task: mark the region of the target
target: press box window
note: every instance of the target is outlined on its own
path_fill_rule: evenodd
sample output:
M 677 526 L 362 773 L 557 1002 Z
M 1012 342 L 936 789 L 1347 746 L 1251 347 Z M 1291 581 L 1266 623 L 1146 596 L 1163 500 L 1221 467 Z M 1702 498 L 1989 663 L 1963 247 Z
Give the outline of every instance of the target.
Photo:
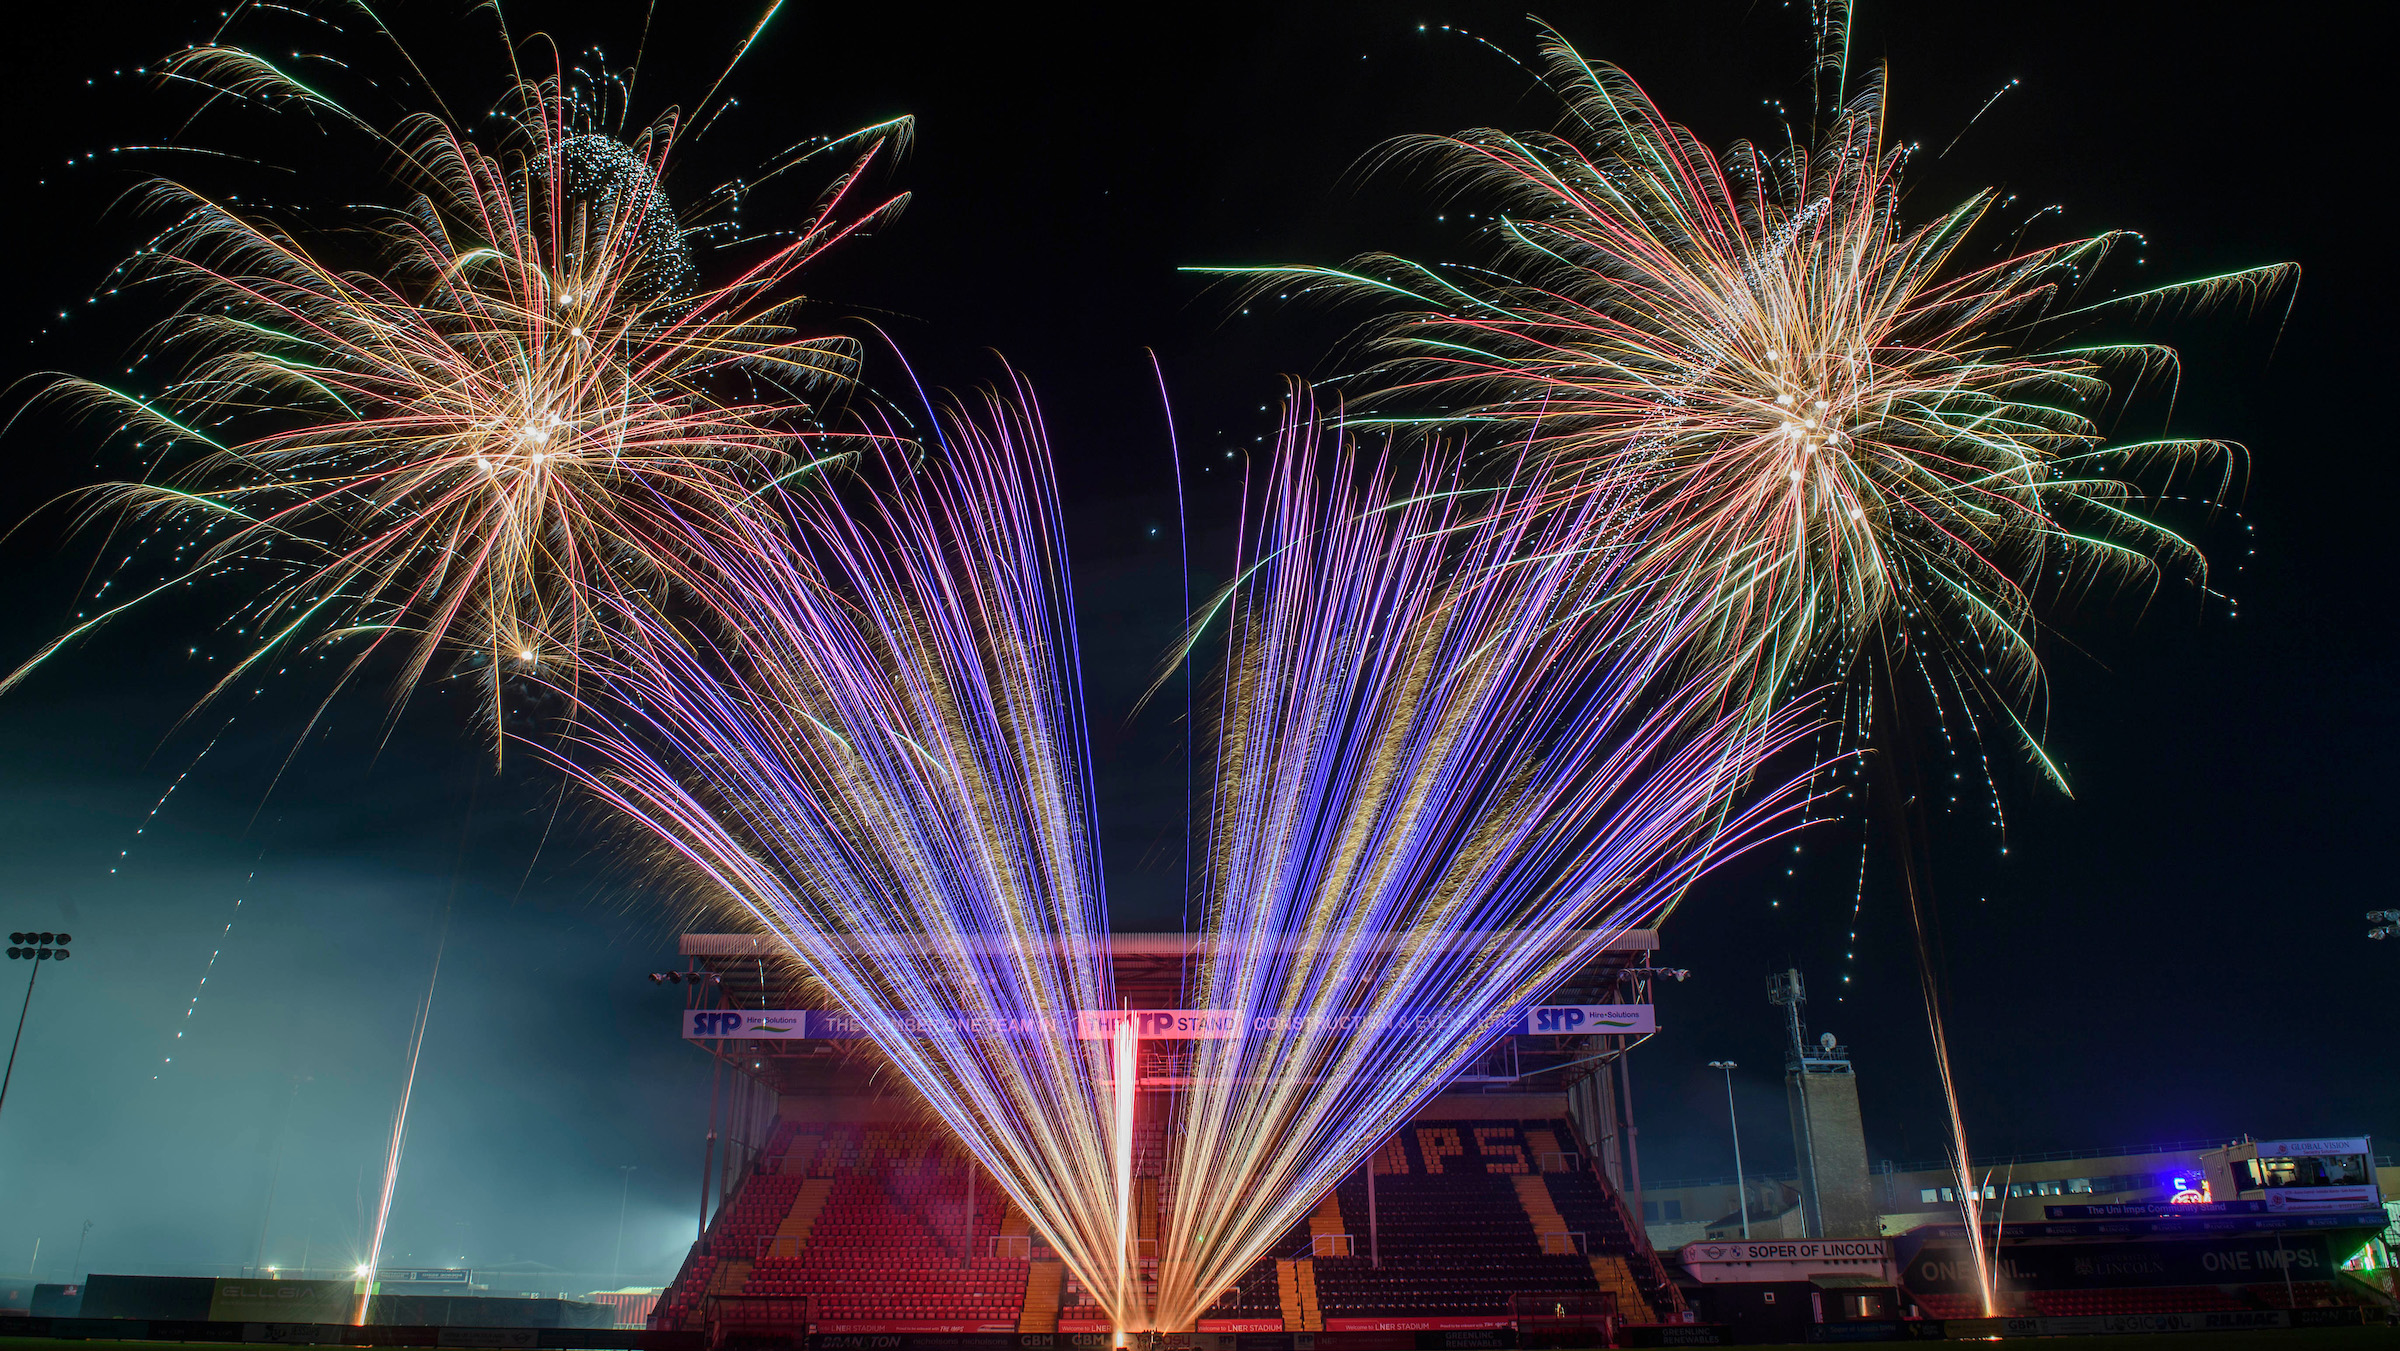
M 2365 1155 L 2322 1155 L 2317 1156 L 2265 1157 L 2234 1162 L 2238 1190 L 2296 1187 L 2365 1186 L 2373 1179 Z

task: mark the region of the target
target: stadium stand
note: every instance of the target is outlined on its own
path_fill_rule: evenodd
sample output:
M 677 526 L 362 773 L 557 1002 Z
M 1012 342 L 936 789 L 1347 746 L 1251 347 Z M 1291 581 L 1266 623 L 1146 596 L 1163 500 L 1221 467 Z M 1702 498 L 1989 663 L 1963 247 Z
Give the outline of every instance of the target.
M 2274 1309 L 2327 1307 L 2346 1302 L 2332 1282 L 2294 1280 L 2287 1285 L 2281 1282 L 2251 1285 L 2244 1288 L 2244 1293 L 2259 1306 Z
M 1516 1300 L 1609 1297 L 1625 1322 L 1656 1322 L 1681 1309 L 1681 1300 L 1618 1197 L 1598 1175 L 1578 1170 L 1572 1127 L 1564 1120 L 1430 1119 L 1407 1123 L 1375 1156 L 1380 1267 L 1369 1250 L 1366 1179 L 1354 1172 L 1210 1308 L 1203 1326 L 1315 1331 L 1403 1321 L 1443 1327 L 1505 1324 Z M 989 1184 L 975 1190 L 971 1215 L 966 1165 L 933 1127 L 783 1122 L 656 1307 L 652 1327 L 700 1328 L 710 1301 L 802 1300 L 819 1330 L 1092 1331 L 1107 1327 L 1106 1315 L 1031 1235 L 1024 1218 Z M 1155 1258 L 1164 1139 L 1147 1127 L 1137 1151 L 1137 1240 L 1145 1267 Z
M 2240 1311 L 2254 1307 L 2248 1301 L 2218 1287 L 2164 1287 L 2148 1289 L 2029 1291 L 2022 1298 L 2033 1314 L 2052 1316 Z
M 1374 1245 L 1358 1169 L 1281 1236 L 1200 1319 L 1200 1332 L 1313 1331 L 1354 1320 L 1472 1328 L 1503 1324 L 1518 1307 L 1552 1319 L 1604 1307 L 1631 1321 L 1680 1315 L 1683 1302 L 1610 1180 L 1629 1177 L 1630 1108 L 1593 1066 L 1638 1038 L 1602 1031 L 1518 1036 L 1481 1058 L 1380 1148 Z M 651 1315 L 652 1328 L 719 1333 L 797 1319 L 824 1333 L 1083 1333 L 1107 1330 L 1106 1317 L 988 1177 L 972 1175 L 943 1132 L 923 1121 L 852 1038 L 692 1039 L 738 1077 L 739 1101 L 727 1099 L 728 1146 L 750 1163 L 711 1191 L 721 1204 Z M 772 945 L 752 935 L 691 933 L 678 946 L 692 964 L 686 1013 L 804 1008 L 812 997 Z M 1106 944 L 1118 1001 L 1132 1008 L 1179 1008 L 1202 940 L 1183 933 L 1112 933 Z M 1165 1102 L 1145 1094 L 1134 1144 L 1134 1261 L 1154 1279 L 1162 1216 L 1172 1212 Z M 1641 929 L 1616 935 L 1558 988 L 1556 999 L 1611 1005 L 1648 1002 L 1657 934 Z M 1144 1087 L 1172 1085 L 1188 1048 L 1164 1038 L 1140 1047 Z M 1533 1076 L 1572 1065 L 1585 1069 L 1532 1090 Z M 1587 1144 L 1565 1118 L 1571 1110 L 1596 1133 Z
M 1283 1315 L 1278 1265 L 1271 1257 L 1256 1263 L 1230 1288 L 1222 1294 L 1204 1317 L 1204 1323 L 1222 1324 L 1235 1321 L 1254 1324 L 1277 1319 L 1278 1326 Z
M 1680 1308 L 1680 1297 L 1611 1189 L 1597 1175 L 1573 1170 L 1581 1152 L 1558 1147 L 1575 1136 L 1565 1120 L 1426 1120 L 1406 1124 L 1373 1156 L 1381 1268 L 1366 1250 L 1367 1184 L 1354 1174 L 1334 1192 L 1356 1249 L 1352 1255 L 1316 1256 L 1312 1274 L 1326 1328 L 1397 1319 L 1507 1321 L 1514 1298 L 1614 1295 L 1620 1319 L 1637 1322 L 1657 1321 L 1656 1306 Z M 1646 1284 L 1635 1275 L 1636 1264 L 1654 1277 Z
M 1911 1298 L 1925 1317 L 1935 1319 L 1961 1319 L 1981 1317 L 1984 1313 L 1979 1299 L 1975 1295 L 1943 1293 L 1912 1294 Z M 1999 1311 L 2003 1314 L 2016 1314 L 2018 1310 L 2005 1306 Z
M 693 1328 L 708 1297 L 806 1299 L 806 1317 L 826 1327 L 857 1321 L 973 1331 L 1015 1331 L 1027 1289 L 1029 1262 L 995 1243 L 1009 1219 L 1006 1198 L 986 1189 L 975 1195 L 970 1215 L 967 1166 L 930 1128 L 899 1126 L 779 1123 L 754 1166 L 657 1307 L 652 1327 Z

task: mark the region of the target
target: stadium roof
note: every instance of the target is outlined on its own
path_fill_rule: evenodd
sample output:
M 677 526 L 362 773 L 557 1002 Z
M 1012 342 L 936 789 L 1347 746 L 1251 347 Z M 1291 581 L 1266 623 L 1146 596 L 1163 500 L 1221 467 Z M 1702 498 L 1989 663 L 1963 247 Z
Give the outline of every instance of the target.
M 687 933 L 678 944 L 692 971 L 713 973 L 715 980 L 684 985 L 688 1009 L 793 1009 L 811 1002 L 795 988 L 797 967 L 789 951 L 771 937 L 751 934 Z M 817 1040 L 741 1041 L 697 1042 L 738 1072 L 781 1093 L 824 1093 L 861 1082 L 847 1065 L 846 1043 Z M 1199 934 L 1122 932 L 1108 935 L 1115 994 L 1130 1008 L 1182 1008 L 1187 966 L 1209 941 Z M 1622 930 L 1548 996 L 1557 1003 L 1648 1003 L 1657 975 L 1681 975 L 1652 965 L 1660 937 L 1655 929 Z M 1592 1072 L 1597 1061 L 1642 1039 L 1603 1033 L 1514 1038 L 1496 1052 L 1504 1067 L 1468 1075 L 1492 1091 L 1513 1090 L 1528 1077 L 1554 1068 Z M 929 941 L 923 934 L 859 935 L 852 941 L 869 952 L 905 950 Z M 1544 1091 L 1563 1090 L 1566 1080 L 1543 1080 Z M 1488 931 L 1471 935 L 1479 943 L 1496 936 Z
M 779 941 L 761 934 L 687 933 L 680 937 L 679 952 L 692 960 L 692 968 L 716 972 L 728 1006 L 739 1008 L 785 1007 L 791 955 Z M 1142 1007 L 1176 1007 L 1188 962 L 1210 944 L 1204 935 L 1169 932 L 1117 932 L 1107 936 L 1116 993 Z M 1623 930 L 1561 987 L 1562 993 L 1611 987 L 1622 973 L 1643 965 L 1660 944 L 1656 929 Z M 931 941 L 921 934 L 857 935 L 850 943 L 867 951 L 907 950 Z M 1487 930 L 1457 937 L 1481 943 L 1493 936 Z M 996 949 L 1012 940 L 995 937 L 987 940 Z M 1404 941 L 1400 935 L 1385 935 L 1386 943 Z

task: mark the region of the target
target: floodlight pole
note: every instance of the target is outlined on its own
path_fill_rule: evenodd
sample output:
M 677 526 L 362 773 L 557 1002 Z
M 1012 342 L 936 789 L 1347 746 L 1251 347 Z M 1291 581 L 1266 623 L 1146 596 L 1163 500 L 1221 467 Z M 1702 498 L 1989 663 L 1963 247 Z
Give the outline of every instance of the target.
M 1736 1171 L 1736 1183 L 1745 1241 L 1751 1240 L 1750 1218 L 1748 1214 L 1746 1180 L 1743 1173 L 1738 1136 L 1738 1124 L 1730 1078 L 1731 1072 L 1739 1065 L 1730 1061 L 1709 1062 L 1709 1067 L 1719 1069 L 1724 1073 L 1728 1105 L 1729 1131 L 1732 1136 Z
M 0 1108 L 4 1108 L 9 1083 L 13 1076 L 13 1068 L 21 1041 L 31 997 L 42 963 L 37 960 L 33 964 L 12 1045 L 5 1072 L 0 1072 Z

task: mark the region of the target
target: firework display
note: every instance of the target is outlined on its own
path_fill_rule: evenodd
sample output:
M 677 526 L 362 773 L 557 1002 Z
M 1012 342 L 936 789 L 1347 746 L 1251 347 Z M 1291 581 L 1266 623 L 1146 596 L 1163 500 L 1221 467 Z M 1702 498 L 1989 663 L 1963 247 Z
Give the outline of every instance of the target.
M 1090 771 L 1065 560 L 1044 442 L 1029 400 L 992 400 L 985 418 L 949 415 L 949 458 L 919 475 L 883 464 L 870 502 L 852 513 L 830 498 L 799 505 L 810 545 L 775 537 L 724 549 L 696 528 L 691 547 L 704 553 L 709 624 L 685 630 L 636 603 L 618 607 L 625 638 L 591 668 L 620 713 L 586 731 L 572 770 L 695 871 L 713 902 L 739 904 L 749 922 L 784 944 L 986 1166 L 1089 1290 L 1125 1292 L 1122 1221 L 1131 1077 L 1116 1073 L 1111 1041 L 1079 1038 L 1078 1014 L 1114 1006 L 1106 964 L 1092 960 L 1108 928 L 1090 822 Z
M 1433 266 L 1372 254 L 1345 268 L 1196 269 L 1249 275 L 1280 293 L 1367 301 L 1386 308 L 1363 335 L 1375 362 L 1342 384 L 1406 424 L 1505 435 L 1511 467 L 1553 511 L 1606 502 L 1580 541 L 1653 611 L 1719 709 L 1763 718 L 1828 685 L 1842 698 L 1830 768 L 1858 747 L 1875 751 L 1874 807 L 1893 829 L 1920 980 L 1987 1314 L 1997 1307 L 1955 1085 L 1914 823 L 1912 718 L 1979 725 L 1989 710 L 2006 718 L 2041 771 L 2068 786 L 2036 734 L 2042 618 L 2089 590 L 2184 574 L 2206 587 L 2200 551 L 2143 510 L 2176 477 L 2216 470 L 2218 501 L 2238 466 L 2240 448 L 2201 438 L 2110 439 L 2100 422 L 2122 391 L 2177 363 L 2171 348 L 2085 336 L 2104 317 L 2259 298 L 2292 279 L 2289 265 L 2264 266 L 2108 298 L 2088 294 L 2110 252 L 2139 240 L 2118 231 L 1979 259 L 1982 226 L 2005 200 L 1989 190 L 1914 226 L 1901 215 L 1909 150 L 1887 142 L 1880 75 L 1780 152 L 1737 141 L 1720 155 L 1666 116 L 1621 69 L 1589 61 L 1551 32 L 1543 81 L 1564 107 L 1556 134 L 1471 130 L 1404 146 L 1493 207 L 1490 266 Z M 1847 8 L 1819 8 L 1819 95 L 1847 84 Z
M 1111 1006 L 1081 707 L 1047 451 L 1022 390 L 978 420 L 952 416 L 946 465 L 892 482 L 861 515 L 804 506 L 818 549 L 737 551 L 711 559 L 712 630 L 743 635 L 737 648 L 693 639 L 633 606 L 621 618 L 637 636 L 594 664 L 599 684 L 640 719 L 587 735 L 586 780 L 791 948 L 995 1176 L 1120 1327 L 1183 1326 L 1330 1184 L 1488 1039 L 1488 1028 L 1625 929 L 1655 915 L 1710 862 L 1756 837 L 1781 800 L 1770 794 L 1728 818 L 1728 802 L 1796 726 L 1724 716 L 1703 733 L 1678 735 L 1702 687 L 1662 688 L 1663 654 L 1578 630 L 1602 614 L 1588 568 L 1520 563 L 1539 517 L 1416 482 L 1409 496 L 1305 417 L 1288 422 L 1253 567 L 1222 605 L 1234 637 L 1219 764 L 1200 1000 L 1286 1032 L 1200 1044 L 1179 1107 L 1156 1307 L 1128 1275 L 1134 1043 L 1128 1024 L 1079 1040 L 1077 1018 Z M 1423 1036 L 1347 1034 L 1438 1005 L 1459 1027 Z M 1454 594 L 1446 579 L 1479 568 L 1496 575 Z M 1354 488 L 1320 492 L 1323 473 Z
M 1630 928 L 1654 921 L 1707 867 L 1769 833 L 1790 789 L 1757 793 L 1734 805 L 1764 761 L 1802 729 L 1795 718 L 1701 712 L 1708 686 L 1675 676 L 1677 645 L 1653 632 L 1650 610 L 1614 601 L 1618 581 L 1567 547 L 1602 500 L 1557 514 L 1461 487 L 1456 464 L 1437 456 L 1405 478 L 1388 463 L 1364 463 L 1339 426 L 1296 415 L 1285 426 L 1244 577 L 1221 604 L 1230 634 L 1204 887 L 1208 908 L 1195 1001 L 1275 1033 L 1191 1042 L 1190 1088 L 1178 1098 L 1156 1326 L 1186 1327 L 1325 1192 L 1492 1040 L 1489 1032 Z M 1437 1010 L 1441 1027 L 1410 1030 Z
M 2000 198 L 1985 192 L 1919 225 L 1902 218 L 1907 152 L 1886 143 L 1882 84 L 1872 80 L 1787 150 L 1705 147 L 1623 75 L 1551 37 L 1544 52 L 1567 118 L 1556 135 L 1473 131 L 1411 143 L 1457 186 L 1497 201 L 1491 266 L 1444 268 L 1376 254 L 1344 267 L 1227 268 L 1289 294 L 1376 302 L 1349 418 L 1296 396 L 1244 496 L 1234 579 L 1195 617 L 1170 665 L 1223 642 L 1212 716 L 1189 729 L 1206 774 L 1187 1003 L 1233 1031 L 1146 1049 L 1114 987 L 1072 575 L 1050 440 L 1027 382 L 935 407 L 923 438 L 864 389 L 859 342 L 799 326 L 797 274 L 906 203 L 867 188 L 911 134 L 906 118 L 808 145 L 769 173 L 830 156 L 834 181 L 788 229 L 709 251 L 669 190 L 683 116 L 626 131 L 564 71 L 515 78 L 481 136 L 444 111 L 372 126 L 252 49 L 210 44 L 172 58 L 169 79 L 251 107 L 305 109 L 387 154 L 401 200 L 333 232 L 176 181 L 145 189 L 167 222 L 123 272 L 175 301 L 149 348 L 172 373 L 154 392 L 70 379 L 54 391 L 139 448 L 151 469 L 90 496 L 92 516 L 173 545 L 173 575 L 93 614 L 0 681 L 0 693 L 110 618 L 214 577 L 242 577 L 241 654 L 215 686 L 299 651 L 338 656 L 344 683 L 386 654 L 400 699 L 424 680 L 471 677 L 495 747 L 520 737 L 603 807 L 658 877 L 774 942 L 992 1178 L 1118 1330 L 1188 1329 L 1338 1182 L 1566 977 L 1673 908 L 1710 868 L 1787 830 L 1828 764 L 1888 725 L 1902 672 L 1941 708 L 2001 709 L 2037 759 L 2042 617 L 2088 588 L 2206 574 L 2197 549 L 2144 511 L 2160 481 L 2238 467 L 2239 448 L 2199 438 L 2110 439 L 2102 413 L 2172 351 L 2075 337 L 2110 313 L 2258 298 L 2288 276 L 2268 267 L 2100 300 L 2082 294 L 2124 233 L 1969 258 Z M 1155 1255 L 1137 1253 L 1137 1089 L 1169 1061 Z M 379 1262 L 407 1123 L 403 1091 L 365 1272 Z M 536 735 L 508 725 L 511 688 L 570 711 Z M 1944 1048 L 1938 1057 L 1963 1171 L 1964 1134 Z M 1794 753 L 1831 724 L 1834 756 Z M 412 1091 L 431 990 L 408 1051 Z
M 1381 362 L 1342 383 L 1366 406 L 1413 412 L 1409 423 L 1497 431 L 1534 450 L 1549 494 L 1563 503 L 1596 492 L 1624 502 L 1592 547 L 1635 552 L 1625 580 L 1657 592 L 1668 614 L 1695 605 L 1709 617 L 1692 653 L 1733 701 L 1764 710 L 1825 675 L 1841 675 L 1870 643 L 2008 711 L 2036 689 L 2039 604 L 2109 580 L 2155 580 L 2165 566 L 2202 567 L 2197 550 L 2138 510 L 2157 474 L 2214 465 L 2228 473 L 2237 448 L 2197 438 L 2107 441 L 2096 419 L 2113 392 L 2107 376 L 2171 367 L 2173 352 L 2147 343 L 2048 343 L 2100 311 L 2254 297 L 2290 275 L 2283 266 L 2244 271 L 2102 301 L 2079 299 L 2091 273 L 2132 237 L 2120 231 L 1970 263 L 1967 243 L 2001 199 L 1984 191 L 1919 226 L 1901 217 L 1907 149 L 1887 144 L 1880 80 L 1834 112 L 1815 142 L 1773 152 L 1739 141 L 1719 155 L 1665 116 L 1622 70 L 1588 61 L 1555 34 L 1545 44 L 1549 85 L 1565 106 L 1557 135 L 1478 130 L 1407 143 L 1454 184 L 1495 205 L 1491 267 L 1431 266 L 1373 254 L 1346 268 L 1194 269 L 1256 275 L 1281 294 L 1354 299 L 1394 307 L 1366 333 Z
M 860 201 L 864 176 L 906 139 L 904 120 L 811 148 L 850 157 L 810 220 L 724 278 L 703 279 L 684 226 L 662 188 L 680 124 L 670 115 L 622 140 L 589 125 L 597 116 L 564 72 L 518 82 L 503 102 L 489 149 L 439 117 L 410 116 L 388 133 L 347 119 L 395 162 L 407 205 L 370 217 L 370 264 L 343 267 L 325 249 L 357 247 L 340 232 L 297 230 L 262 210 L 161 181 L 147 195 L 173 219 L 127 266 L 127 285 L 164 288 L 179 306 L 151 344 L 178 367 L 155 396 L 72 379 L 57 389 L 144 446 L 152 475 L 99 490 L 94 507 L 111 518 L 164 516 L 179 539 L 176 574 L 136 598 L 95 615 L 8 677 L 11 684 L 67 642 L 151 597 L 230 570 L 259 580 L 257 595 L 233 620 L 249 646 L 217 688 L 273 654 L 347 642 L 351 672 L 389 641 L 404 647 L 403 694 L 448 654 L 476 673 L 495 714 L 506 676 L 569 667 L 597 636 L 597 598 L 622 590 L 655 591 L 673 572 L 683 526 L 756 523 L 768 486 L 844 453 L 810 399 L 850 384 L 858 358 L 854 339 L 805 336 L 791 325 L 788 280 L 831 245 L 892 215 L 906 198 Z M 169 77 L 258 104 L 332 105 L 253 51 L 215 45 L 183 51 L 167 66 Z

